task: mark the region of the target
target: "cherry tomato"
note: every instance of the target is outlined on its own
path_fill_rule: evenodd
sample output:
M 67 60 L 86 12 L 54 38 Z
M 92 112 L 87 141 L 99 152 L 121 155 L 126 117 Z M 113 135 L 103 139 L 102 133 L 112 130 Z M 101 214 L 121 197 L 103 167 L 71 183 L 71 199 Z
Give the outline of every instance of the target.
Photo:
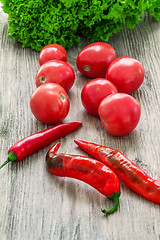
M 124 57 L 120 57 L 114 60 L 108 68 L 105 77 L 114 84 L 118 88 L 118 92 L 128 93 L 129 94 L 138 89 L 142 83 L 144 79 L 144 75 L 145 73 L 144 69 L 142 65 L 137 59 L 127 56 L 122 56 Z
M 59 60 L 67 62 L 67 53 L 66 51 L 61 45 L 57 44 L 49 44 L 51 45 L 47 45 L 40 51 L 39 58 L 39 62 L 40 66 L 46 62 L 52 60 Z
M 119 93 L 111 95 L 110 95 L 103 99 L 99 106 L 99 115 L 103 125 L 107 132 L 115 136 L 123 136 L 131 132 L 137 125 L 140 119 L 140 117 L 141 111 L 140 106 L 136 99 L 129 95 L 124 93 Z
M 118 92 L 115 86 L 109 81 L 105 79 L 101 78 L 97 78 L 90 81 L 84 86 L 81 93 L 81 97 L 82 103 L 85 108 L 88 112 L 89 113 L 96 116 L 99 116 L 98 112 L 98 108 L 101 101 L 107 96 Z
M 37 87 L 45 83 L 47 83 L 51 82 L 56 83 L 60 85 L 67 91 L 69 91 L 73 84 L 75 80 L 75 73 L 72 67 L 67 63 L 62 61 L 56 60 L 52 60 L 45 63 L 41 66 L 37 72 L 36 77 L 36 85 Z
M 30 104 L 31 110 L 36 119 L 43 123 L 50 124 L 55 124 L 60 122 L 65 119 L 69 112 L 70 105 L 70 101 L 68 96 L 65 90 L 59 85 L 55 83 L 45 83 L 37 88 L 34 92 L 32 96 L 31 95 Z
M 95 78 L 102 77 L 104 76 L 106 72 L 108 67 L 111 63 L 116 57 L 116 53 L 113 47 L 106 43 L 102 42 L 96 42 L 91 44 L 90 44 L 83 49 L 82 50 L 78 55 L 77 58 L 77 67 L 80 72 L 84 75 L 88 77 Z

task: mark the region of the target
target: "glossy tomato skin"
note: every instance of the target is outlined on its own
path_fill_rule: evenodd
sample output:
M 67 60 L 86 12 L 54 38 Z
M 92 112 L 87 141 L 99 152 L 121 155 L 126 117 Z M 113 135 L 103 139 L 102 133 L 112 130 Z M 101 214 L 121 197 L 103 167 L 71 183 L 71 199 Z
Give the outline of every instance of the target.
M 116 57 L 116 53 L 113 47 L 106 43 L 102 42 L 97 42 L 90 44 L 83 49 L 81 51 L 78 55 L 77 58 L 77 62 L 76 62 L 78 70 L 84 75 L 91 78 L 95 78 L 104 77 L 108 67 L 111 63 Z
M 117 88 L 109 81 L 103 78 L 95 78 L 97 79 L 93 79 L 86 84 L 83 88 L 81 93 L 81 97 L 82 103 L 84 107 L 87 111 L 89 113 L 96 116 L 99 116 L 98 112 L 98 108 L 101 101 L 108 95 L 118 93 Z
M 110 95 L 103 99 L 99 106 L 99 115 L 103 125 L 107 132 L 115 136 L 123 136 L 131 132 L 137 125 L 140 119 L 141 111 L 141 110 L 140 106 L 136 99 L 129 95 L 124 93 L 116 93 L 118 94 Z
M 106 73 L 105 77 L 114 84 L 118 88 L 118 92 L 128 93 L 129 94 L 133 92 L 138 89 L 141 85 L 144 79 L 145 71 L 143 66 L 137 59 L 127 56 L 122 56 L 124 57 L 120 57 L 114 60 L 108 68 Z
M 66 51 L 61 45 L 57 44 L 49 44 L 51 45 L 47 45 L 43 48 L 42 49 L 39 54 L 39 64 L 40 66 L 46 62 L 52 60 L 59 60 L 67 62 L 67 53 Z
M 43 123 L 50 124 L 55 124 L 60 122 L 65 119 L 69 112 L 70 106 L 70 101 L 68 96 L 65 90 L 59 85 L 55 83 L 45 83 L 37 88 L 32 95 L 30 100 L 30 104 L 31 110 L 33 114 L 37 120 Z
M 52 60 L 43 64 L 38 70 L 36 76 L 36 85 L 37 87 L 45 83 L 47 83 L 51 82 L 56 83 L 60 85 L 68 92 L 73 85 L 73 84 L 75 80 L 75 73 L 72 67 L 67 63 L 62 61 L 56 60 Z

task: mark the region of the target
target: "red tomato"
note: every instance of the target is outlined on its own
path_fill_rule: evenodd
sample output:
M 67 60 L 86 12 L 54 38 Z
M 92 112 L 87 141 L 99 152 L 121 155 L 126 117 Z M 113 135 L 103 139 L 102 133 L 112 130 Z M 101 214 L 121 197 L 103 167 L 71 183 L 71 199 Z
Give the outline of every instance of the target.
M 105 79 L 101 78 L 97 78 L 90 81 L 86 84 L 82 90 L 81 94 L 81 98 L 83 105 L 88 112 L 89 113 L 96 116 L 99 116 L 98 112 L 98 108 L 101 101 L 107 96 L 111 94 L 114 94 L 118 92 L 115 86 L 109 81 Z
M 106 43 L 102 42 L 98 42 L 90 44 L 83 49 L 82 50 L 78 55 L 77 58 L 77 67 L 80 72 L 84 75 L 88 77 L 95 78 L 102 77 L 104 76 L 106 72 L 108 67 L 111 63 L 116 57 L 116 53 L 113 47 Z
M 43 123 L 50 124 L 55 124 L 60 122 L 65 119 L 69 112 L 70 104 L 70 102 L 67 94 L 65 90 L 59 85 L 55 83 L 47 83 L 42 85 L 36 89 L 31 97 L 30 102 L 30 104 L 31 110 L 36 119 Z
M 40 66 L 46 62 L 52 60 L 59 60 L 67 62 L 67 53 L 66 51 L 61 45 L 57 44 L 49 44 L 51 45 L 47 45 L 40 51 L 39 58 L 39 62 Z
M 141 63 L 136 59 L 131 57 L 125 56 L 121 57 L 120 57 L 114 60 L 108 68 L 105 77 L 110 81 L 117 87 L 119 92 L 127 93 L 129 94 L 138 89 L 142 83 L 144 79 L 144 76 L 145 72 L 143 67 Z
M 56 60 L 52 60 L 45 63 L 41 66 L 37 72 L 36 77 L 36 85 L 37 87 L 45 83 L 47 83 L 51 82 L 56 83 L 60 85 L 67 91 L 69 91 L 73 84 L 75 80 L 75 73 L 72 67 L 67 63 L 62 61 Z
M 140 117 L 141 111 L 140 106 L 136 99 L 129 95 L 124 93 L 118 93 L 116 94 L 110 95 L 102 100 L 102 101 L 99 106 L 99 115 L 103 125 L 107 132 L 115 136 L 123 136 L 131 132 L 137 125 L 140 119 Z

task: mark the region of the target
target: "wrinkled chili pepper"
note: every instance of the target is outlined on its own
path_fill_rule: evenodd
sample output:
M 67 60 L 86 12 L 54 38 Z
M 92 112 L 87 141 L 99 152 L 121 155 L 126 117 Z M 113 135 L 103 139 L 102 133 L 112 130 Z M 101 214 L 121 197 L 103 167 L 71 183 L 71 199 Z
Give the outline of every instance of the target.
M 89 142 L 87 142 L 79 140 L 75 140 L 75 143 L 82 149 L 93 157 L 94 157 L 105 164 L 112 169 L 120 180 L 130 188 L 145 198 L 149 200 L 160 204 L 160 181 L 153 179 L 149 176 L 146 173 L 130 160 L 126 157 L 120 152 L 114 149 L 104 146 Z
M 80 180 L 88 184 L 93 187 L 102 194 L 106 196 L 107 196 L 107 198 L 114 201 L 115 203 L 112 209 L 108 210 L 107 212 L 104 208 L 103 213 L 110 214 L 114 212 L 118 207 L 120 194 L 120 184 L 118 179 L 114 172 L 109 168 L 105 165 L 99 161 L 94 159 L 82 156 L 77 155 L 63 154 L 56 154 L 57 151 L 61 143 L 57 143 L 47 152 L 46 157 L 46 166 L 47 170 L 54 174 L 54 175 L 62 177 L 69 177 Z
M 36 133 L 27 137 L 22 139 L 9 148 L 8 153 L 8 157 L 6 161 L 0 166 L 0 169 L 8 163 L 10 162 L 19 161 L 46 146 L 50 144 L 54 141 L 58 140 L 59 138 L 63 137 L 72 132 L 81 126 L 82 126 L 82 123 L 76 122 L 69 122 L 71 123 L 66 123 L 60 124 L 55 126 Z

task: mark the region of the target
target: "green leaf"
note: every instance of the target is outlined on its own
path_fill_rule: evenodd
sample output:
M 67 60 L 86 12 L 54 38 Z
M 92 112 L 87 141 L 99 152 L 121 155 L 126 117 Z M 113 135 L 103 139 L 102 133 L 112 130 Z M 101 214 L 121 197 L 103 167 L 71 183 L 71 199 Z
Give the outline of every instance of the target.
M 21 42 L 23 47 L 27 47 L 29 46 L 38 51 L 40 51 L 44 45 L 55 43 L 60 43 L 65 49 L 71 48 L 74 44 L 79 45 L 81 36 L 92 42 L 101 40 L 104 41 L 108 41 L 109 37 L 118 32 L 123 26 L 125 22 L 126 28 L 133 29 L 139 21 L 143 20 L 142 15 L 144 13 L 150 13 L 156 20 L 160 20 L 160 0 L 89 0 L 34 0 L 0 0 L 3 5 L 3 11 L 8 14 L 9 36 Z

